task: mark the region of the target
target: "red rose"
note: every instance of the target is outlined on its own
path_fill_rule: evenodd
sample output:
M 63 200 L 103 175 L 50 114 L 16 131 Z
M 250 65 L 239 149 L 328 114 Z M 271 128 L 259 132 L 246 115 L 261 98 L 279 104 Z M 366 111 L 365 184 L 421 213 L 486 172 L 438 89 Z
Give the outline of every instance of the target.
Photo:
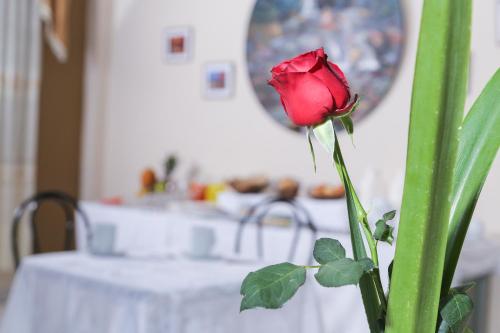
M 272 79 L 268 81 L 280 95 L 283 106 L 288 116 L 292 122 L 299 126 L 312 126 L 320 124 L 329 116 L 341 116 L 350 112 L 357 101 L 357 95 L 351 102 L 351 95 L 348 83 L 343 73 L 338 66 L 328 61 L 325 51 L 321 48 L 298 56 L 290 60 L 284 61 L 271 69 Z

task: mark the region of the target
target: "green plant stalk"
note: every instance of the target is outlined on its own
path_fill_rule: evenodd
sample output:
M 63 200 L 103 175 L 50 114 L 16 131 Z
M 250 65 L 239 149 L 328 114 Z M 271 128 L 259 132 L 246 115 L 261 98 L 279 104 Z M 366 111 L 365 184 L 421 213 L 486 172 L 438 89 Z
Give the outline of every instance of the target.
M 338 139 L 335 133 L 333 119 L 329 119 L 322 124 L 314 127 L 314 133 L 317 139 L 332 156 L 340 178 L 346 191 L 346 199 L 351 240 L 354 258 L 357 260 L 367 257 L 363 236 L 360 227 L 360 223 L 363 228 L 367 241 L 370 245 L 370 249 L 374 263 L 378 263 L 376 244 L 367 221 L 366 213 L 358 197 L 348 174 L 342 155 Z M 375 268 L 362 276 L 359 283 L 367 318 L 371 332 L 381 333 L 384 329 L 387 304 L 383 288 L 380 279 L 378 267 Z M 308 136 L 309 147 L 314 161 L 314 149 L 310 140 L 310 130 Z
M 389 297 L 386 333 L 420 333 L 434 332 L 436 328 L 450 212 L 453 175 L 452 171 L 455 166 L 459 126 L 462 120 L 466 89 L 469 55 L 470 57 L 470 32 L 471 0 L 424 0 L 412 98 L 405 183 L 397 243 Z
M 373 234 L 368 222 L 367 216 L 365 215 L 361 221 L 361 225 L 370 250 L 371 255 L 374 266 L 378 268 L 379 267 L 379 263 L 377 245 L 377 241 L 373 238 Z
M 500 71 L 498 69 L 472 107 L 463 123 L 459 141 L 458 155 L 453 186 L 453 203 L 451 213 L 441 295 L 442 297 L 447 295 L 451 285 L 459 257 L 475 206 L 483 185 L 500 146 L 500 93 Z
M 358 260 L 367 257 L 359 225 L 361 224 L 365 233 L 366 238 L 370 248 L 372 259 L 376 267 L 373 271 L 364 274 L 360 280 L 360 288 L 369 326 L 371 332 L 383 332 L 384 326 L 383 321 L 386 311 L 387 306 L 383 288 L 381 282 L 378 267 L 378 257 L 375 240 L 368 224 L 366 212 L 362 206 L 350 179 L 344 162 L 336 134 L 334 133 L 334 142 L 333 158 L 341 180 L 346 190 L 346 195 L 353 253 L 355 259 Z
M 346 194 L 350 200 L 348 200 L 348 205 L 355 205 L 349 211 L 349 215 L 355 217 L 354 221 L 361 224 L 366 239 L 370 250 L 371 258 L 377 268 L 379 264 L 377 248 L 377 245 L 367 219 L 367 214 L 360 201 L 348 174 L 337 137 L 335 133 L 334 161 L 341 179 L 346 190 Z M 363 245 L 363 250 L 356 248 L 354 255 L 356 260 L 366 257 L 366 253 Z M 361 245 L 360 241 L 356 241 L 356 243 Z M 360 235 L 355 238 L 362 238 Z M 360 256 L 357 259 L 356 255 Z

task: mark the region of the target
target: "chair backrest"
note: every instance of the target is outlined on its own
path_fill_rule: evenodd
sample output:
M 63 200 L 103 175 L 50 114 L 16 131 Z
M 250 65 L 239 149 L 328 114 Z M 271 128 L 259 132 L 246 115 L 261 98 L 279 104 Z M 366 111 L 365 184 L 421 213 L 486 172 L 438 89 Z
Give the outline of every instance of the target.
M 36 218 L 38 210 L 43 203 L 50 202 L 56 203 L 63 211 L 65 216 L 64 250 L 69 250 L 71 246 L 71 242 L 74 238 L 75 217 L 75 213 L 79 215 L 84 224 L 87 240 L 91 239 L 91 232 L 89 220 L 86 214 L 80 207 L 75 199 L 66 193 L 58 191 L 41 192 L 27 199 L 21 203 L 15 211 L 11 229 L 11 249 L 16 270 L 20 261 L 18 231 L 20 222 L 25 213 L 31 212 L 31 221 L 32 253 L 40 252 L 40 245 L 38 237 L 38 232 L 36 222 Z
M 292 261 L 295 256 L 301 230 L 305 228 L 311 230 L 313 242 L 316 240 L 317 229 L 309 213 L 305 208 L 296 201 L 292 199 L 287 199 L 277 197 L 279 198 L 270 198 L 258 203 L 251 207 L 248 212 L 239 222 L 235 242 L 235 252 L 240 253 L 244 227 L 251 221 L 254 219 L 257 227 L 257 254 L 259 259 L 262 259 L 264 255 L 263 244 L 263 222 L 266 217 L 274 206 L 284 204 L 290 208 L 291 215 L 294 226 L 294 232 L 289 251 L 288 260 Z M 312 249 L 309 256 L 309 263 L 313 261 Z

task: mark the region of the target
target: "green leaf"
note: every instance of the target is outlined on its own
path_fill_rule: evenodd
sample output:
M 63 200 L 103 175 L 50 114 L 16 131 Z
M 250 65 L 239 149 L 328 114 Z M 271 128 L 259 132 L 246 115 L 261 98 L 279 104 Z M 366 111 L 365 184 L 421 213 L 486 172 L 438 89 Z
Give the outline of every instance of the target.
M 472 313 L 473 303 L 471 299 L 468 295 L 463 293 L 453 292 L 446 300 L 440 311 L 442 321 L 438 331 L 440 333 L 462 333 L 466 328 L 467 321 Z
M 339 241 L 334 239 L 326 238 L 321 238 L 316 241 L 314 248 L 313 255 L 317 262 L 321 264 L 325 264 L 329 262 L 334 261 L 345 258 L 346 254 L 345 250 Z
M 304 267 L 294 265 L 290 263 L 282 263 L 280 264 L 268 266 L 255 272 L 249 273 L 242 283 L 240 293 L 244 296 L 241 302 L 240 311 L 258 307 L 262 307 L 270 309 L 280 308 L 286 302 L 295 294 L 299 287 L 304 284 L 306 276 L 306 271 Z
M 315 275 L 316 280 L 324 287 L 338 287 L 353 284 L 357 284 L 364 272 L 361 264 L 351 259 L 347 258 L 344 258 L 339 260 L 331 262 L 321 266 L 319 270 Z
M 394 238 L 393 234 L 394 228 L 391 226 L 387 224 L 387 221 L 394 219 L 396 212 L 397 211 L 393 210 L 384 214 L 382 219 L 378 220 L 376 223 L 376 228 L 374 232 L 374 237 L 376 240 L 386 242 L 392 245 Z
M 459 139 L 458 156 L 455 168 L 455 175 L 453 179 L 452 208 L 446 253 L 446 262 L 443 279 L 441 294 L 445 295 L 450 287 L 465 237 L 478 199 L 484 183 L 500 146 L 500 70 L 497 70 L 475 102 L 464 121 Z
M 308 144 L 313 162 L 314 170 L 315 174 L 317 171 L 317 166 L 315 153 L 314 148 L 311 137 L 311 127 L 308 127 L 307 130 L 307 134 L 306 132 Z
M 348 115 L 349 116 L 346 116 L 339 118 L 342 124 L 346 131 L 349 135 L 352 135 L 354 130 L 352 118 Z
M 445 260 L 446 245 L 451 206 L 451 196 L 453 185 L 453 171 L 456 164 L 459 130 L 463 117 L 468 78 L 470 52 L 471 0 L 424 0 L 412 96 L 404 191 L 400 217 L 399 228 L 389 302 L 386 329 L 386 333 L 411 333 L 434 332 L 437 323 L 442 277 Z
M 372 270 L 376 267 L 375 266 L 372 260 L 368 258 L 363 258 L 357 261 L 362 267 L 364 272 L 367 272 Z
M 452 288 L 451 291 L 452 292 L 465 293 L 469 291 L 475 287 L 476 285 L 476 283 L 474 282 L 469 282 L 471 283 L 467 283 L 467 284 Z
M 333 154 L 335 146 L 335 135 L 334 128 L 332 120 L 328 120 L 323 123 L 314 127 L 313 128 L 313 132 L 315 136 L 318 141 L 328 153 Z
M 383 220 L 386 221 L 393 220 L 396 214 L 396 210 L 391 210 L 393 211 L 388 212 L 383 215 Z
M 392 245 L 394 239 L 393 232 L 394 228 L 388 225 L 385 220 L 382 219 L 376 222 L 376 228 L 374 232 L 374 238 L 377 240 L 381 241 L 386 242 Z
M 165 162 L 164 166 L 165 168 L 165 178 L 168 180 L 172 174 L 175 169 L 177 165 L 177 158 L 176 156 L 172 154 L 173 155 L 169 155 Z
M 446 321 L 442 320 L 439 326 L 437 333 L 451 333 L 453 332 L 451 327 Z

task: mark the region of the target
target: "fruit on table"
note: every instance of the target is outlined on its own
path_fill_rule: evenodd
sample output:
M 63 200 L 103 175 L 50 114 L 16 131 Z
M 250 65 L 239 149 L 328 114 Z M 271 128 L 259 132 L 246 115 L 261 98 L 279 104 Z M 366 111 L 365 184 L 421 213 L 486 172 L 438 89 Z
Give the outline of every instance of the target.
M 189 195 L 190 199 L 195 200 L 205 200 L 205 194 L 207 186 L 203 184 L 192 182 L 189 186 Z
M 154 185 L 156 184 L 157 180 L 155 172 L 151 168 L 147 168 L 142 172 L 141 177 L 141 181 L 142 189 L 147 191 L 150 192 L 154 190 Z
M 177 164 L 177 158 L 176 156 L 172 154 L 173 155 L 169 155 L 165 161 L 164 165 L 165 173 L 165 180 L 171 179 L 170 178 L 173 172 L 176 168 Z
M 225 190 L 225 184 L 223 183 L 214 183 L 206 186 L 205 193 L 205 200 L 209 201 L 210 202 L 216 202 L 219 194 Z
M 159 181 L 154 184 L 154 192 L 157 193 L 162 193 L 166 191 L 166 182 L 164 181 Z
M 115 196 L 113 197 L 109 197 L 101 199 L 101 203 L 108 205 L 122 205 L 124 202 L 123 198 L 119 196 Z

